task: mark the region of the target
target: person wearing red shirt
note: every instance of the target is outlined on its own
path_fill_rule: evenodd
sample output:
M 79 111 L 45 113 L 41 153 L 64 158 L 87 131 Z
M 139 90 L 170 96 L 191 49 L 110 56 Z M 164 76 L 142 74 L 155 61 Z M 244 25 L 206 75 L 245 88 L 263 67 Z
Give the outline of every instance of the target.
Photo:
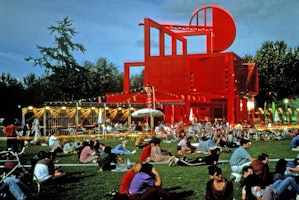
M 119 199 L 128 199 L 128 193 L 130 185 L 131 182 L 134 177 L 140 170 L 142 166 L 142 163 L 140 162 L 136 162 L 124 175 L 121 182 L 119 192 Z
M 151 147 L 154 146 L 154 139 L 152 139 L 149 143 L 149 144 L 144 147 L 142 153 L 140 155 L 140 161 L 144 162 L 149 161 L 150 161 L 151 151 Z

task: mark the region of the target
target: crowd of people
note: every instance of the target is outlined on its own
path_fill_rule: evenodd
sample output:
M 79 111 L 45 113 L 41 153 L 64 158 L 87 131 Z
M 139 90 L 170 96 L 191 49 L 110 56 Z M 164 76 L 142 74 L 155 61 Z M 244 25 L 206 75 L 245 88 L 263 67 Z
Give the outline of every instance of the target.
M 157 162 L 161 163 L 165 163 L 169 166 L 208 166 L 208 174 L 210 178 L 206 184 L 206 190 L 205 199 L 211 200 L 222 199 L 234 200 L 234 181 L 240 183 L 240 187 L 242 191 L 242 199 L 247 200 L 255 199 L 259 200 L 282 199 L 299 193 L 299 187 L 294 172 L 299 171 L 299 155 L 292 162 L 288 162 L 282 159 L 277 163 L 275 172 L 271 173 L 268 164 L 269 156 L 265 153 L 261 153 L 256 159 L 248 153 L 247 149 L 251 147 L 251 142 L 247 130 L 243 124 L 242 129 L 230 126 L 223 121 L 207 122 L 203 124 L 196 121 L 188 127 L 183 123 L 178 123 L 170 127 L 162 122 L 159 123 L 155 129 L 156 133 L 154 138 L 147 136 L 142 129 L 142 124 L 137 123 L 135 129 L 138 136 L 134 145 L 136 149 L 129 150 L 127 147 L 128 140 L 123 140 L 118 144 L 113 147 L 105 144 L 98 140 L 88 140 L 82 141 L 78 139 L 74 140 L 66 139 L 60 140 L 58 136 L 58 132 L 54 130 L 46 141 L 49 148 L 49 152 L 39 152 L 36 161 L 32 163 L 34 176 L 38 181 L 47 181 L 65 176 L 61 169 L 54 167 L 54 160 L 57 153 L 71 154 L 75 153 L 78 157 L 78 163 L 82 164 L 93 163 L 98 165 L 97 172 L 101 173 L 104 171 L 115 171 L 120 165 L 120 163 L 126 163 L 124 167 L 125 173 L 121 181 L 118 195 L 118 199 L 175 199 L 168 190 L 162 188 L 162 179 L 160 174 L 152 164 Z M 218 164 L 219 158 L 222 152 L 231 153 L 229 164 L 232 172 L 231 177 L 225 179 L 222 175 L 222 171 Z M 138 162 L 124 162 L 123 157 L 127 157 L 136 153 L 138 149 L 141 151 Z M 178 151 L 174 153 L 162 147 L 163 142 L 174 143 Z M 4 133 L 11 134 L 12 129 L 17 135 L 18 126 L 13 123 L 5 127 Z M 291 143 L 291 150 L 297 151 L 298 138 L 299 134 L 298 129 Z M 8 179 L 3 186 L 4 188 L 14 184 L 20 185 L 19 180 Z M 15 190 L 24 197 L 29 196 L 34 197 L 35 193 Z M 12 148 L 17 151 L 16 141 L 12 141 L 8 140 L 7 147 Z M 200 153 L 200 156 L 190 156 L 188 155 Z

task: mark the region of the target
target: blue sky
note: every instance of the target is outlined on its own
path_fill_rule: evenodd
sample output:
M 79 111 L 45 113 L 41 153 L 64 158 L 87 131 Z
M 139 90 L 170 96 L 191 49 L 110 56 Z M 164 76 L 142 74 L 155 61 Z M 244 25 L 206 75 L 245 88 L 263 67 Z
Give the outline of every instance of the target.
M 42 57 L 35 45 L 51 47 L 54 39 L 47 28 L 52 25 L 57 25 L 55 21 L 60 21 L 67 17 L 73 21 L 73 26 L 78 33 L 73 41 L 84 45 L 86 49 L 84 54 L 79 53 L 74 56 L 82 66 L 85 60 L 94 63 L 102 56 L 116 65 L 122 71 L 124 62 L 137 61 L 143 61 L 143 26 L 138 26 L 139 22 L 148 17 L 158 22 L 174 22 L 180 24 L 188 24 L 192 13 L 197 8 L 205 4 L 216 4 L 226 9 L 234 18 L 237 30 L 236 38 L 231 46 L 227 51 L 232 51 L 242 57 L 246 54 L 255 54 L 265 40 L 276 41 L 284 40 L 289 47 L 299 47 L 299 25 L 298 21 L 299 11 L 299 1 L 295 0 L 215 0 L 211 1 L 205 0 L 53 0 L 49 1 L 35 0 L 0 0 L 0 73 L 8 73 L 17 78 L 21 79 L 30 73 L 34 73 L 39 76 L 43 73 L 44 69 L 38 66 L 33 66 L 33 62 L 25 62 L 24 58 L 31 56 L 35 58 Z

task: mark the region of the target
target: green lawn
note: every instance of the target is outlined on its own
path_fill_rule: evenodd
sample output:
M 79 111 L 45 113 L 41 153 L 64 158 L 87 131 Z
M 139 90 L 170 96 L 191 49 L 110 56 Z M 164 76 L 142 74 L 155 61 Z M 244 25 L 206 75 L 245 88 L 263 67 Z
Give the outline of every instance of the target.
M 112 190 L 118 190 L 121 179 L 123 175 L 123 172 L 108 172 L 96 173 L 97 167 L 93 166 L 85 166 L 83 165 L 79 167 L 62 167 L 62 170 L 69 175 L 59 183 L 42 185 L 42 189 L 40 194 L 39 199 L 64 199 L 64 200 L 68 199 L 72 200 L 77 199 L 112 199 L 106 195 Z M 173 193 L 176 193 L 180 199 L 197 200 L 204 199 L 206 182 L 209 178 L 207 166 L 193 167 L 184 167 L 180 166 L 170 167 L 164 164 L 155 164 L 155 166 L 160 173 L 163 181 L 163 188 L 168 189 Z M 290 151 L 290 138 L 282 140 L 268 141 L 252 141 L 252 147 L 247 151 L 254 157 L 263 152 L 269 154 L 270 159 L 277 158 L 295 158 L 298 153 Z M 56 157 L 57 164 L 72 163 L 77 163 L 77 154 L 66 155 L 61 153 Z M 29 158 L 36 153 L 41 150 L 49 151 L 49 147 L 35 146 L 31 145 L 26 149 L 25 154 L 29 165 Z M 169 149 L 176 155 L 176 143 L 166 144 L 168 143 L 161 143 L 161 147 L 164 149 Z M 113 139 L 103 139 L 102 142 L 113 147 L 121 141 L 121 140 L 115 138 Z M 234 183 L 235 197 L 236 200 L 241 199 L 240 183 Z M 230 168 L 229 164 L 220 164 L 225 177 L 230 177 Z M 138 149 L 136 155 L 124 156 L 124 160 L 128 158 L 132 161 L 137 161 L 142 150 Z M 230 158 L 231 153 L 222 153 L 220 157 L 221 160 L 226 160 Z M 134 146 L 134 142 L 129 140 L 127 148 L 133 150 Z M 2 151 L 6 146 L 5 141 L 0 141 L 0 147 Z M 270 162 L 270 168 L 272 172 L 274 170 L 275 162 Z M 200 154 L 190 155 L 189 157 L 199 156 Z

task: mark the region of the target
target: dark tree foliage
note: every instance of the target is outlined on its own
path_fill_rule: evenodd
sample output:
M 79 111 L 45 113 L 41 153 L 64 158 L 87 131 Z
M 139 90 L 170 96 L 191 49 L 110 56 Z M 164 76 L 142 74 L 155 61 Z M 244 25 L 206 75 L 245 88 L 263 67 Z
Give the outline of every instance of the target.
M 262 47 L 258 50 L 254 59 L 259 71 L 259 93 L 256 99 L 257 99 L 259 105 L 263 105 L 265 101 L 266 102 L 276 101 L 281 100 L 284 98 L 294 98 L 298 96 L 299 90 L 298 78 L 299 72 L 299 53 L 298 48 L 292 49 L 287 47 L 286 43 L 282 41 L 273 42 L 267 41 L 262 44 Z
M 46 78 L 42 77 L 36 77 L 36 75 L 32 73 L 23 78 L 23 85 L 25 89 L 26 93 L 24 101 L 22 105 L 26 107 L 26 106 L 30 105 L 35 106 L 41 106 L 43 103 L 45 98 L 44 93 L 45 89 L 47 89 L 46 82 Z
M 88 72 L 90 92 L 90 95 L 96 95 L 103 96 L 107 93 L 117 92 L 121 92 L 122 90 L 123 75 L 120 73 L 118 71 L 114 64 L 110 63 L 104 58 L 99 58 L 95 65 L 94 64 L 89 62 L 85 62 L 85 68 Z
M 86 61 L 83 67 L 79 65 L 72 54 L 75 50 L 84 53 L 85 49 L 83 45 L 74 43 L 72 39 L 77 33 L 73 27 L 72 29 L 72 22 L 67 17 L 62 21 L 58 21 L 56 26 L 50 26 L 49 29 L 51 34 L 55 34 L 54 47 L 45 47 L 37 46 L 42 56 L 41 58 L 34 58 L 30 57 L 25 59 L 28 61 L 33 61 L 34 65 L 38 65 L 46 68 L 47 76 L 40 80 L 41 95 L 45 101 L 69 101 L 82 99 L 104 95 L 108 92 L 117 92 L 121 91 L 122 85 L 122 77 L 115 66 L 103 58 L 99 59 L 95 65 L 93 63 Z
M 2 73 L 0 77 L 0 86 L 1 100 L 0 113 L 0 117 L 14 118 L 18 117 L 20 119 L 21 114 L 21 110 L 20 106 L 22 105 L 25 98 L 25 91 L 21 83 L 16 78 L 12 77 L 9 73 L 7 74 Z
M 52 88 L 55 88 L 55 93 L 47 100 L 71 100 L 84 97 L 87 89 L 84 83 L 86 79 L 86 71 L 83 67 L 79 66 L 77 62 L 72 54 L 75 50 L 84 53 L 85 49 L 83 45 L 79 44 L 73 42 L 72 39 L 77 33 L 73 27 L 72 29 L 72 21 L 66 18 L 61 21 L 57 21 L 57 26 L 50 26 L 48 29 L 50 30 L 50 34 L 54 34 L 54 47 L 47 47 L 37 46 L 42 56 L 41 58 L 35 58 L 29 57 L 24 60 L 29 61 L 33 61 L 34 65 L 38 65 L 45 68 L 49 75 L 48 80 Z

